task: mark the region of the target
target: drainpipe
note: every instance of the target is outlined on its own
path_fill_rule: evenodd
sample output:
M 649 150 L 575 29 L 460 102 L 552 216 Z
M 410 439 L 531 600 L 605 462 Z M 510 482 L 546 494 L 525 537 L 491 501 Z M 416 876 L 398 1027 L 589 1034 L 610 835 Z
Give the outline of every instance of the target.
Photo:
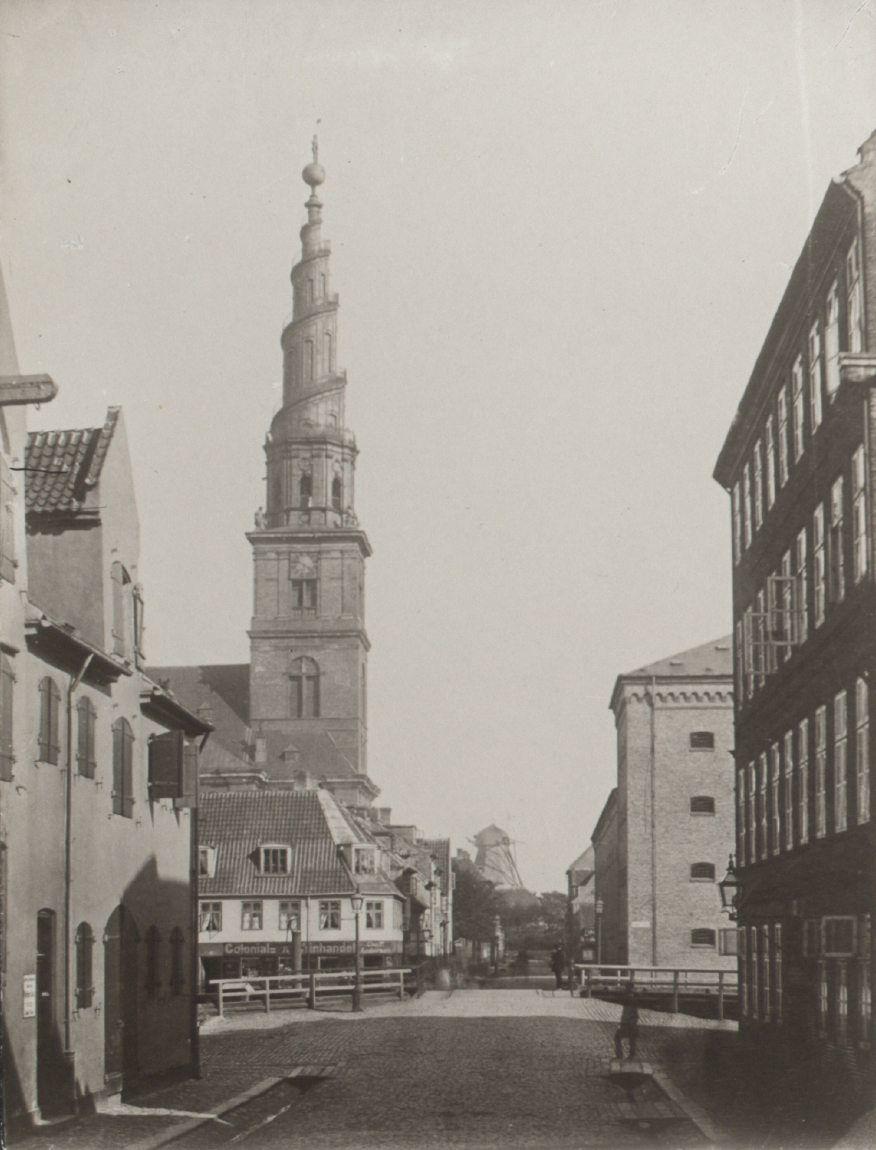
M 72 988 L 71 969 L 72 947 L 72 888 L 73 796 L 73 697 L 94 656 L 89 653 L 77 673 L 71 675 L 67 690 L 66 715 L 66 783 L 65 806 L 65 862 L 64 885 L 64 1055 L 71 1067 L 75 1056 L 72 1047 Z
M 651 965 L 656 967 L 658 963 L 657 932 L 657 854 L 656 831 L 656 676 L 652 675 L 650 691 L 650 827 L 651 849 L 650 853 L 651 883 Z

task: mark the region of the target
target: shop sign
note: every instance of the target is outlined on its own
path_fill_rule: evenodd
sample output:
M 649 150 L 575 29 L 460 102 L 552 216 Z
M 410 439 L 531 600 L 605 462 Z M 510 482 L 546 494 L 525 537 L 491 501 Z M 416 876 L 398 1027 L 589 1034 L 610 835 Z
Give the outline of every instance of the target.
M 36 1013 L 36 999 L 37 993 L 36 974 L 28 974 L 23 976 L 22 983 L 23 1007 L 23 1018 L 30 1018 L 35 1017 Z
M 291 955 L 295 952 L 292 944 L 267 942 L 259 943 L 230 942 L 223 944 L 223 954 L 229 956 L 247 957 Z
M 354 955 L 356 948 L 354 942 L 311 942 L 304 943 L 302 949 L 305 954 L 318 955 Z M 402 942 L 365 940 L 360 943 L 360 954 L 381 954 L 402 953 Z

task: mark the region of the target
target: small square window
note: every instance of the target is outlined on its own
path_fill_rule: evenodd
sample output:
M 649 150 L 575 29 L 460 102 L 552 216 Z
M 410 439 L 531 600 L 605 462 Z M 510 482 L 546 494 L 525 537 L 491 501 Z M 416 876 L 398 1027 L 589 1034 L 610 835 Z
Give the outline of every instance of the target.
M 694 796 L 690 798 L 690 813 L 702 815 L 715 815 L 715 799 L 711 796 Z
M 689 736 L 689 744 L 691 750 L 714 750 L 715 746 L 715 736 L 713 731 L 692 731 Z
M 691 931 L 691 945 L 699 947 L 709 947 L 714 948 L 716 944 L 716 930 L 709 928 L 696 928 Z
M 690 879 L 693 881 L 704 881 L 715 882 L 715 864 L 708 862 L 698 862 L 690 865 Z
M 736 956 L 739 952 L 739 930 L 734 927 L 726 927 L 719 930 L 719 954 L 723 956 Z

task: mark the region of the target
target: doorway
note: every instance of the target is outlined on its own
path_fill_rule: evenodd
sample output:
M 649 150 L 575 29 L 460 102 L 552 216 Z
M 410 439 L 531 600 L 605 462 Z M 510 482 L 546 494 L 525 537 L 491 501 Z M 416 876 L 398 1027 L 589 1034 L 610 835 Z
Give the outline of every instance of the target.
M 136 1079 L 139 1070 L 138 1049 L 138 953 L 139 934 L 133 914 L 121 903 L 110 915 L 104 935 L 104 1016 L 105 1038 L 105 1079 L 112 1090 L 122 1090 Z
M 44 908 L 39 911 L 37 917 L 36 975 L 37 1103 L 41 1114 L 46 1117 L 61 1114 L 69 1110 L 70 1100 L 67 1084 L 66 1062 L 56 1016 L 56 988 L 57 946 L 56 916 L 53 910 Z

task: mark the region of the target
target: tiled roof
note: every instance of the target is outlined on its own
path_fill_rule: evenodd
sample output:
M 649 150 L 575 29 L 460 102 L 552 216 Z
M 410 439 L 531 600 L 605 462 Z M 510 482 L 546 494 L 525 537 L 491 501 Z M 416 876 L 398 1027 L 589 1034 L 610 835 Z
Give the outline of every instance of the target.
M 96 486 L 119 416 L 119 407 L 109 407 L 104 425 L 98 428 L 40 431 L 29 433 L 26 450 L 25 493 L 26 510 L 30 514 L 74 513 L 81 510 L 90 491 Z
M 249 699 L 249 664 L 176 666 L 149 666 L 146 673 L 156 682 L 164 683 L 187 708 L 213 724 L 216 729 L 207 746 L 212 761 L 209 769 L 240 771 L 242 760 L 247 760 Z M 219 743 L 228 754 L 222 755 L 215 749 Z M 202 770 L 208 770 L 206 763 L 202 763 Z
M 727 636 L 670 656 L 622 675 L 621 679 L 629 677 L 647 677 L 654 676 L 660 678 L 675 677 L 683 679 L 693 676 L 698 677 L 711 675 L 728 678 L 732 677 L 732 636 Z
M 215 876 L 200 878 L 199 893 L 204 896 L 225 894 L 258 895 L 309 895 L 354 893 L 355 886 L 349 872 L 340 858 L 326 819 L 318 792 L 275 791 L 233 791 L 209 792 L 202 795 L 199 813 L 199 842 L 203 845 L 217 848 Z M 257 868 L 257 848 L 268 843 L 292 846 L 292 871 L 286 875 L 262 875 Z

